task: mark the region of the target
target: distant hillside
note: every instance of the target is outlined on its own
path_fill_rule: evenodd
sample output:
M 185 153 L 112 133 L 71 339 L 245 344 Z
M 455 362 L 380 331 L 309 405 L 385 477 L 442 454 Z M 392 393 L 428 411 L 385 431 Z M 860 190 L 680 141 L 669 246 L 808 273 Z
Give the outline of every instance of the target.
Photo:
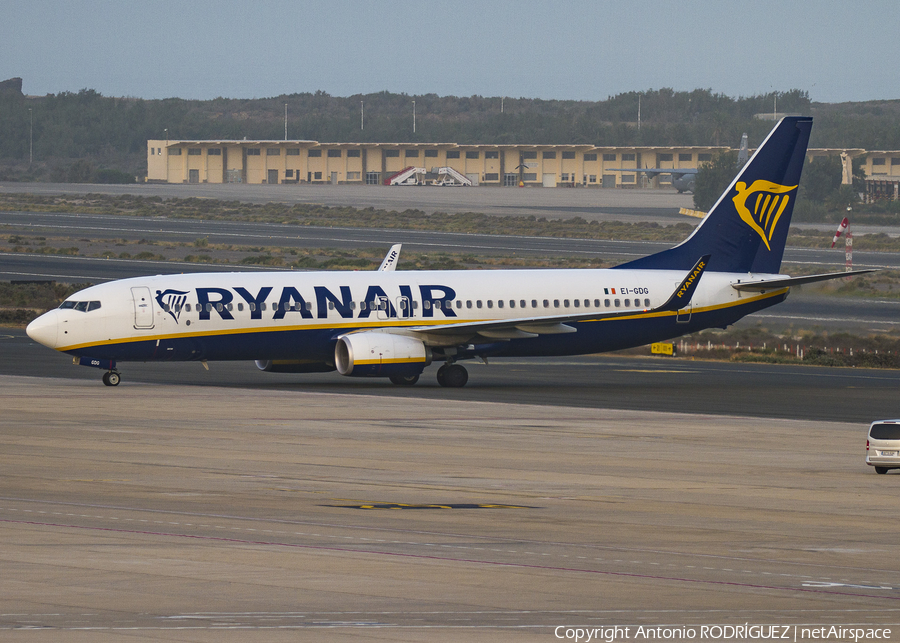
M 755 119 L 754 114 L 772 112 L 774 94 L 735 98 L 700 89 L 685 93 L 664 89 L 615 95 L 603 101 L 555 101 L 521 98 L 503 98 L 493 97 L 413 96 L 386 92 L 337 98 L 322 92 L 295 94 L 255 100 L 218 98 L 206 101 L 174 99 L 154 100 L 106 97 L 90 89 L 31 98 L 21 94 L 21 78 L 0 83 L 0 180 L 66 180 L 76 159 L 82 159 L 76 174 L 82 180 L 92 168 L 104 167 L 144 176 L 147 139 L 179 139 L 282 139 L 284 135 L 284 108 L 288 105 L 288 138 L 333 142 L 425 142 L 626 145 L 734 145 L 746 131 L 753 145 L 758 144 L 773 124 Z M 864 147 L 870 149 L 900 149 L 900 101 L 839 104 L 813 104 L 804 91 L 793 90 L 777 93 L 778 112 L 812 114 L 818 118 L 811 143 L 812 147 Z M 33 138 L 35 167 L 28 171 L 30 120 L 29 108 L 34 120 Z M 416 134 L 412 133 L 412 101 L 416 102 Z M 360 128 L 360 108 L 364 107 L 364 129 Z M 641 115 L 640 129 L 637 122 L 639 99 Z

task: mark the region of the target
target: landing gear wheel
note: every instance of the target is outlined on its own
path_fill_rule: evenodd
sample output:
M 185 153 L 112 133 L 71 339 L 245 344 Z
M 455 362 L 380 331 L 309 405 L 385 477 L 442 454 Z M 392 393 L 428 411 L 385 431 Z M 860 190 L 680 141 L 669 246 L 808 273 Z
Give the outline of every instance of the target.
M 393 384 L 401 386 L 411 386 L 415 384 L 419 379 L 419 375 L 401 376 L 390 376 L 390 380 Z
M 120 382 L 120 376 L 117 372 L 109 371 L 102 376 L 102 380 L 105 386 L 117 386 Z
M 886 474 L 889 468 L 885 467 L 880 467 L 876 466 L 874 467 L 876 474 Z
M 458 364 L 454 364 L 448 365 L 446 364 L 438 370 L 437 377 L 438 383 L 442 386 L 452 388 L 464 387 L 468 379 L 468 374 L 465 368 Z

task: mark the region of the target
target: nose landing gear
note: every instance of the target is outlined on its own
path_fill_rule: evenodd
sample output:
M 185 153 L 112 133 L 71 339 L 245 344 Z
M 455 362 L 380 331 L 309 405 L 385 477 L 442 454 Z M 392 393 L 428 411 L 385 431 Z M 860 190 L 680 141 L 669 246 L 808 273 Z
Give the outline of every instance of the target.
M 104 385 L 109 386 L 117 386 L 120 382 L 120 374 L 115 371 L 109 371 L 103 374 L 102 379 Z

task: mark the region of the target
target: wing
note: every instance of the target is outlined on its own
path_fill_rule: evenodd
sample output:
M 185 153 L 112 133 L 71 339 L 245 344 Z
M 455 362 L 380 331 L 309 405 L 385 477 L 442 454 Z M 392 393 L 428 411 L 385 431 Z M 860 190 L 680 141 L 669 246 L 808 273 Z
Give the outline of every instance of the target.
M 638 168 L 608 168 L 607 171 L 625 172 L 634 173 L 643 173 L 652 176 L 656 176 L 662 174 L 670 174 L 674 177 L 677 177 L 689 175 L 696 175 L 699 170 L 692 168 L 674 169 L 676 168 L 646 168 L 642 169 Z
M 394 271 L 399 260 L 400 251 L 402 244 L 394 244 L 389 250 L 377 271 Z
M 403 330 L 424 336 L 426 343 L 434 345 L 447 345 L 465 342 L 476 335 L 491 339 L 518 339 L 535 337 L 545 334 L 559 334 L 576 332 L 577 329 L 566 323 L 589 320 L 598 321 L 613 319 L 641 314 L 672 312 L 683 309 L 689 304 L 709 261 L 710 254 L 700 258 L 665 303 L 655 309 L 637 308 L 618 311 L 578 313 L 567 313 L 562 315 L 534 316 L 509 319 L 453 323 L 436 326 L 425 326 L 411 327 Z

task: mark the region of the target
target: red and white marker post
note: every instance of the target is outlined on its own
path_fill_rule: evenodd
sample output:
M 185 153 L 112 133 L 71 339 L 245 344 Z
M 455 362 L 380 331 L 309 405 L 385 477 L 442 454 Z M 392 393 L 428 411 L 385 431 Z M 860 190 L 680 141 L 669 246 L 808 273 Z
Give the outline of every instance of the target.
M 844 217 L 835 234 L 831 247 L 834 248 L 838 240 L 841 236 L 845 236 L 845 270 L 848 272 L 852 270 L 852 233 L 849 228 L 849 221 L 848 217 Z M 846 276 L 845 280 L 849 280 L 851 278 Z

